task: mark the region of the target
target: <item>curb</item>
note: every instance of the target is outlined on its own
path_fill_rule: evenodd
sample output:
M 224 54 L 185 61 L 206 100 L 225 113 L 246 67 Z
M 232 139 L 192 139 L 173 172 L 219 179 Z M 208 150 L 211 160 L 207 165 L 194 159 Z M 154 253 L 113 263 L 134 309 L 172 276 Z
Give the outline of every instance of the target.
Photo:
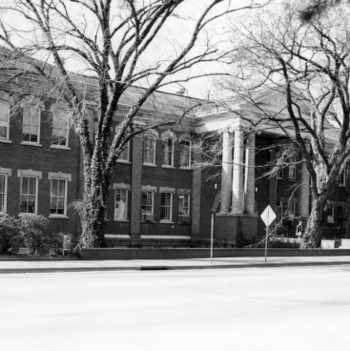
M 350 261 L 345 261 L 329 262 L 323 261 L 325 262 L 297 262 L 275 263 L 267 263 L 235 264 L 202 265 L 202 266 L 189 265 L 179 266 L 154 265 L 150 266 L 136 266 L 114 267 L 61 267 L 29 268 L 18 268 L 0 269 L 0 274 L 41 273 L 78 272 L 109 271 L 143 271 L 178 270 L 212 269 L 228 269 L 251 268 L 260 268 L 283 267 L 312 266 L 324 266 L 345 265 L 349 265 Z

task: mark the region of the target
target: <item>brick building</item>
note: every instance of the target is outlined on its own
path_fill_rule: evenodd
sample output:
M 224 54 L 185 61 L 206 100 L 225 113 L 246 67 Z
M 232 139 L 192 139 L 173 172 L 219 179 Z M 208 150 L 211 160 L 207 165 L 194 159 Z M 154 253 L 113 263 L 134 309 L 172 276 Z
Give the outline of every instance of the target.
M 309 177 L 298 151 L 291 152 L 288 165 L 271 177 L 263 176 L 282 149 L 286 139 L 279 128 L 265 124 L 259 124 L 253 128 L 249 120 L 258 119 L 259 115 L 246 106 L 235 106 L 236 112 L 204 107 L 192 109 L 199 101 L 185 96 L 158 92 L 152 96 L 142 108 L 135 122 L 136 127 L 163 120 L 173 121 L 181 118 L 181 123 L 153 129 L 139 135 L 130 141 L 118 161 L 112 185 L 105 229 L 107 241 L 111 245 L 200 245 L 209 241 L 211 221 L 215 221 L 215 241 L 221 245 L 235 245 L 238 235 L 255 242 L 264 232 L 263 224 L 259 216 L 268 204 L 275 210 L 285 229 L 292 236 L 295 231 L 294 224 L 298 219 L 306 220 L 310 211 Z M 78 235 L 80 229 L 79 218 L 72 205 L 80 197 L 82 176 L 79 144 L 74 133 L 70 128 L 64 104 L 50 99 L 35 104 L 29 100 L 18 107 L 16 96 L 10 85 L 2 84 L 0 91 L 0 215 L 42 214 L 50 219 L 50 230 Z M 344 182 L 340 182 L 330 209 L 329 222 L 329 235 L 338 236 L 342 235 L 343 210 L 345 202 Z M 220 156 L 221 163 L 211 168 L 201 167 L 204 156 L 200 140 L 209 133 L 219 136 L 222 140 Z M 138 95 L 142 93 L 142 89 L 132 87 L 124 96 L 115 119 L 116 123 Z M 93 100 L 94 89 L 92 80 L 88 98 L 89 108 L 91 112 L 91 128 L 94 128 L 94 116 L 96 105 Z M 269 97 L 265 99 L 266 106 L 277 109 L 282 100 L 281 96 Z M 188 110 L 185 118 L 180 117 Z

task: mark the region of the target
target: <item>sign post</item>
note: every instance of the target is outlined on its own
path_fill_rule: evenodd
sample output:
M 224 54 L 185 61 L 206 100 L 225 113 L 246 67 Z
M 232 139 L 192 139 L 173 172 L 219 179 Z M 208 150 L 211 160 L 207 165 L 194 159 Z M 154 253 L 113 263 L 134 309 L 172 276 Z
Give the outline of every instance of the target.
M 267 251 L 268 233 L 268 229 L 271 223 L 276 219 L 276 215 L 272 208 L 268 205 L 263 212 L 260 217 L 264 222 L 266 226 L 265 248 L 265 262 L 266 264 L 267 256 Z
M 212 211 L 211 218 L 211 236 L 210 253 L 210 262 L 212 265 L 213 253 L 213 248 L 214 232 L 214 216 L 215 216 L 213 212 Z

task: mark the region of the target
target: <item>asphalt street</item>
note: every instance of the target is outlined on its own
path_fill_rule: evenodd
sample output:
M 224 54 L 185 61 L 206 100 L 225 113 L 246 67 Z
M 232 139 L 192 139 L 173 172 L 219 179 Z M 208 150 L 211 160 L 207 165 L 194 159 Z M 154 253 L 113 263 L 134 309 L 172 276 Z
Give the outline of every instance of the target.
M 75 272 L 15 274 L 0 275 L 0 342 L 2 350 L 105 350 L 136 351 L 198 350 L 237 351 L 262 350 L 271 351 L 308 350 L 348 350 L 350 342 L 350 265 L 333 266 L 295 267 L 276 267 L 233 269 L 162 271 Z

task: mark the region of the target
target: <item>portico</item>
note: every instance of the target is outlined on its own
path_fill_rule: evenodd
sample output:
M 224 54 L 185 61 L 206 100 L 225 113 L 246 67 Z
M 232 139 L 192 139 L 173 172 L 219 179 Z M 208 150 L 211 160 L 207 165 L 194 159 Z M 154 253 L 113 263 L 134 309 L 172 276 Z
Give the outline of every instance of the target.
M 255 131 L 250 128 L 239 125 L 234 128 L 226 128 L 222 130 L 223 136 L 223 145 L 221 187 L 221 207 L 216 219 L 216 241 L 222 244 L 232 245 L 236 245 L 236 240 L 239 235 L 245 238 L 252 238 L 257 236 L 257 223 L 258 217 L 255 213 Z

